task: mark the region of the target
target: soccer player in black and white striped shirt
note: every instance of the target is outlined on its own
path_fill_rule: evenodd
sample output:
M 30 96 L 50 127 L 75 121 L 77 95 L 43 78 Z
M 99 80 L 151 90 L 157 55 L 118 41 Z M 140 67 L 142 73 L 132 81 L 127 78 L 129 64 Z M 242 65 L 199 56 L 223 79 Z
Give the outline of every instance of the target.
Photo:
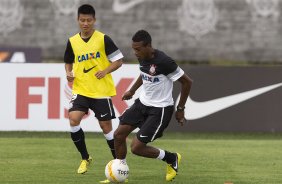
M 173 83 L 174 81 L 178 81 L 182 85 L 180 98 L 175 115 L 178 122 L 183 126 L 184 120 L 184 112 L 185 104 L 189 94 L 192 83 L 192 81 L 174 61 L 163 52 L 153 48 L 151 44 L 151 36 L 146 30 L 140 30 L 132 37 L 132 47 L 140 64 L 140 75 L 129 91 L 125 92 L 122 98 L 124 100 L 131 99 L 137 89 L 141 86 L 141 92 L 140 96 L 130 108 L 128 109 L 119 117 L 120 123 L 114 134 L 114 140 L 116 155 L 117 159 L 121 159 L 125 161 L 126 157 L 126 138 L 136 127 L 140 128 L 132 142 L 131 149 L 132 153 L 143 157 L 160 159 L 167 162 L 167 166 L 166 181 L 172 181 L 177 174 L 179 164 L 181 159 L 181 155 L 175 152 L 171 152 L 149 146 L 147 144 L 162 136 L 171 119 L 174 109 L 174 102 L 172 97 Z

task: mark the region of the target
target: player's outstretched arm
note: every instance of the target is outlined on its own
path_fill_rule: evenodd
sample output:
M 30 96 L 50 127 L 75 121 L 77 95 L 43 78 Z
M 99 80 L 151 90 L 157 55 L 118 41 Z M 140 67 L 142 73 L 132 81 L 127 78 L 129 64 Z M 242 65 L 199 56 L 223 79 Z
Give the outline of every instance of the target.
M 184 113 L 185 106 L 187 99 L 189 95 L 192 84 L 192 80 L 185 74 L 184 73 L 178 80 L 181 84 L 181 91 L 179 103 L 178 102 L 177 109 L 175 115 L 175 116 L 177 120 L 180 124 L 182 127 L 183 125 L 185 120 Z

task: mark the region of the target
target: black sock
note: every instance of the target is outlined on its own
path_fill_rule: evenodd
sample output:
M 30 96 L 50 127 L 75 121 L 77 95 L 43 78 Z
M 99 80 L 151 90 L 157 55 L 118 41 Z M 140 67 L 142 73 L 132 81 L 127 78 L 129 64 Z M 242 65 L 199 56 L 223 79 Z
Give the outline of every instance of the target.
M 111 151 L 112 155 L 114 159 L 116 158 L 114 146 L 114 139 L 110 140 L 107 140 L 107 143 Z
M 80 130 L 74 133 L 71 132 L 71 137 L 78 151 L 80 152 L 82 159 L 88 159 L 89 157 L 89 155 L 86 147 L 84 133 L 82 129 L 80 129 Z
M 163 159 L 162 160 L 170 164 L 171 163 L 173 163 L 176 159 L 176 158 L 175 154 L 167 151 L 165 151 L 165 155 Z

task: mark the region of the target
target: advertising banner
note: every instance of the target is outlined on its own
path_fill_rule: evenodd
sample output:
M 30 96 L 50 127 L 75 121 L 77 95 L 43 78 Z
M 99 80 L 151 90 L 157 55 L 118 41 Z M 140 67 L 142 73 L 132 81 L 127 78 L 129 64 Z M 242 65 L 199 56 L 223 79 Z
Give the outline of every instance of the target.
M 33 131 L 69 131 L 69 123 L 67 114 L 67 110 L 69 106 L 69 101 L 71 97 L 71 88 L 66 79 L 64 67 L 64 64 L 4 64 L 0 64 L 0 81 L 1 85 L 0 106 L 0 110 L 1 114 L 0 119 L 0 131 L 18 130 Z M 125 65 L 120 69 L 112 73 L 117 89 L 117 95 L 113 99 L 114 106 L 117 118 L 134 100 L 126 101 L 121 101 L 121 96 L 133 83 L 138 74 L 138 65 Z M 95 116 L 91 110 L 87 117 L 82 122 L 82 127 L 87 131 L 101 131 Z M 117 127 L 118 121 L 116 118 L 114 121 L 114 127 Z
M 186 103 L 185 114 L 187 121 L 183 127 L 179 126 L 173 116 L 167 131 L 200 132 L 282 132 L 282 115 L 281 111 L 282 103 L 282 67 L 219 67 L 197 66 L 188 66 L 181 66 L 188 75 L 193 79 L 193 83 L 190 95 Z M 2 63 L 0 66 L 0 82 L 1 86 L 0 95 L 0 131 L 69 131 L 68 113 L 69 101 L 71 97 L 71 84 L 68 83 L 65 75 L 64 64 L 12 64 Z M 139 67 L 135 64 L 124 64 L 121 68 L 112 73 L 117 91 L 117 95 L 113 97 L 113 101 L 116 117 L 119 117 L 134 101 L 139 95 L 139 90 L 130 101 L 122 101 L 121 98 L 124 92 L 130 88 L 139 75 Z M 83 120 L 81 125 L 85 131 L 93 131 L 97 132 L 101 131 L 97 121 L 92 111 L 89 111 L 89 113 Z M 180 83 L 175 81 L 173 96 L 177 105 L 180 91 Z M 115 129 L 119 122 L 117 118 L 112 121 Z
M 282 67 L 226 67 L 204 66 L 181 66 L 193 80 L 192 90 L 186 104 L 185 115 L 187 121 L 184 127 L 178 126 L 174 118 L 170 124 L 169 130 L 174 131 L 209 132 L 282 132 L 282 115 L 281 111 L 282 103 Z M 177 100 L 179 92 L 176 81 L 176 88 L 174 96 Z

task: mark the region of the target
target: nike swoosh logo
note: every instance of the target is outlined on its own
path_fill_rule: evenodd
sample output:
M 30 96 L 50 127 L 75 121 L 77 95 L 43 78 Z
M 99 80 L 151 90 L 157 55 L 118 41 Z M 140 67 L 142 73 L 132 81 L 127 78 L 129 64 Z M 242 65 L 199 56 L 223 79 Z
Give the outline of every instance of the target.
M 143 136 L 141 133 L 140 137 L 149 137 L 147 136 Z
M 178 160 L 176 160 L 176 165 L 172 167 L 177 171 L 178 169 Z
M 186 119 L 191 120 L 199 119 L 207 116 L 227 108 L 252 98 L 267 92 L 275 89 L 281 86 L 282 86 L 282 83 L 277 83 L 279 84 L 276 84 L 260 88 L 240 93 L 228 96 L 215 99 L 203 102 L 199 102 L 193 101 L 189 96 L 186 103 L 185 116 L 187 116 Z M 179 96 L 177 101 L 179 101 L 180 96 Z
M 101 114 L 101 117 L 103 117 L 107 115 L 108 113 L 104 114 Z
M 92 68 L 86 69 L 84 67 L 83 72 L 86 73 L 87 73 L 97 66 L 98 65 L 91 67 Z
M 121 3 L 121 1 L 119 0 L 114 0 L 112 8 L 115 13 L 123 13 L 137 5 L 145 1 L 146 0 L 131 0 L 125 3 Z

